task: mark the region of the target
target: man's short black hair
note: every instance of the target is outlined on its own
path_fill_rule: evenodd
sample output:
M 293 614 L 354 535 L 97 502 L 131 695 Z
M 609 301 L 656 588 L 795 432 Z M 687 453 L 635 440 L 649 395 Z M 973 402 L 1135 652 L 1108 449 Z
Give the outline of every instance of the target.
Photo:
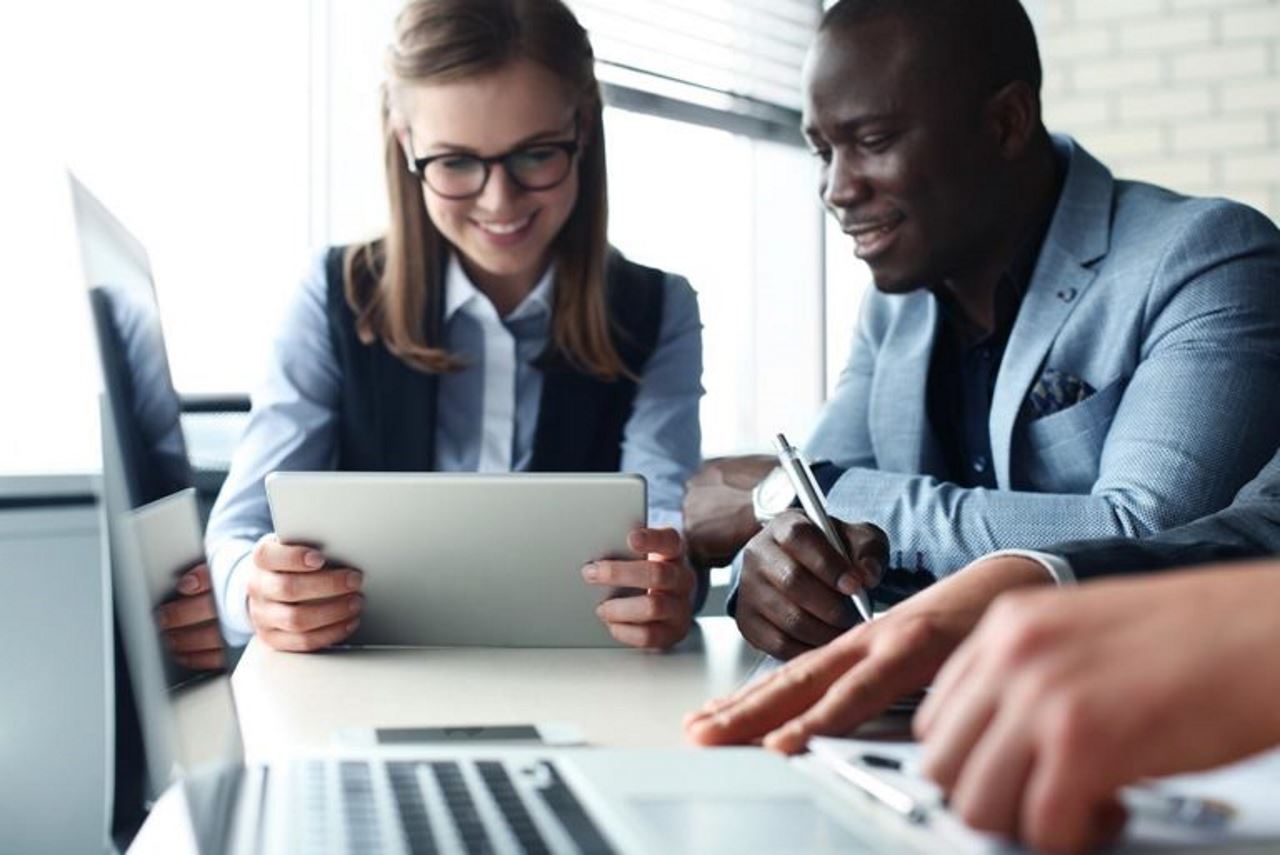
M 859 24 L 882 17 L 895 17 L 921 26 L 923 35 L 935 46 L 946 45 L 948 58 L 966 64 L 988 94 L 1014 81 L 1026 82 L 1039 95 L 1042 81 L 1042 70 L 1035 33 L 1028 15 L 1019 0 L 840 0 L 825 13 L 819 31 L 836 31 L 855 28 Z

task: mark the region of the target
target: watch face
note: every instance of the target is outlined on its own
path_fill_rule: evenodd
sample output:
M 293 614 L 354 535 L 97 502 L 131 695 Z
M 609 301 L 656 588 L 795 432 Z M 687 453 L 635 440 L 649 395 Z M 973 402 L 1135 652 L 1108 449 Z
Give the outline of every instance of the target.
M 788 508 L 796 498 L 796 493 L 784 468 L 778 467 L 771 471 L 759 485 L 758 502 L 758 510 L 770 516 L 775 516 Z

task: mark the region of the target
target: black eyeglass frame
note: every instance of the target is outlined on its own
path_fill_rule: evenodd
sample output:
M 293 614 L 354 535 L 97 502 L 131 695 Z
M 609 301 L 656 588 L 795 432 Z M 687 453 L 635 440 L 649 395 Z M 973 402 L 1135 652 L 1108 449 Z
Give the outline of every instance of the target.
M 452 200 L 462 200 L 474 198 L 482 194 L 491 176 L 493 166 L 501 163 L 509 179 L 524 192 L 535 192 L 548 190 L 563 184 L 572 170 L 573 160 L 581 150 L 578 121 L 575 117 L 572 140 L 554 140 L 528 143 L 503 153 L 487 157 L 464 152 L 450 152 L 419 158 L 412 157 L 413 144 L 411 130 L 406 128 L 406 159 L 410 173 L 418 177 L 433 193 L 442 198 Z M 531 186 L 522 181 L 508 165 L 507 160 L 527 151 L 541 148 L 553 148 L 564 152 L 569 158 L 569 166 L 561 177 L 548 185 Z M 483 178 L 477 190 L 466 194 L 447 194 L 439 191 L 426 179 L 426 170 L 431 162 L 448 158 L 468 158 L 479 163 L 483 169 Z

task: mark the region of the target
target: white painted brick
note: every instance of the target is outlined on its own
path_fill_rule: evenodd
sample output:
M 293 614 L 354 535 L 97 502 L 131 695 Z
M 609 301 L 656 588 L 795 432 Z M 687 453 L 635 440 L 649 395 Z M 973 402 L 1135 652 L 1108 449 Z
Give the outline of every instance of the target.
M 1227 41 L 1239 41 L 1280 37 L 1280 4 L 1271 2 L 1255 7 L 1227 10 L 1221 14 L 1221 31 L 1223 39 Z
M 1270 60 L 1267 46 L 1262 44 L 1243 45 L 1190 52 L 1175 56 L 1172 60 L 1173 81 L 1180 82 L 1248 77 L 1255 77 L 1267 74 Z
M 1228 113 L 1239 112 L 1248 112 L 1271 109 L 1280 109 L 1280 77 L 1253 81 L 1233 81 L 1222 84 L 1220 98 L 1223 111 Z
M 1116 162 L 1158 157 L 1165 154 L 1165 134 L 1159 126 L 1147 125 L 1142 127 L 1086 130 L 1075 135 L 1082 143 L 1105 162 Z
M 1043 40 L 1042 45 L 1045 65 L 1050 66 L 1068 60 L 1092 57 L 1106 56 L 1115 53 L 1117 49 L 1117 36 L 1115 28 L 1104 26 L 1082 27 L 1069 27 L 1059 32 L 1049 32 Z
M 1150 92 L 1122 92 L 1119 103 L 1119 118 L 1122 123 L 1131 124 L 1160 119 L 1181 120 L 1209 115 L 1211 108 L 1210 90 L 1205 84 L 1183 85 L 1176 89 L 1166 89 Z
M 1071 133 L 1074 128 L 1097 126 L 1109 124 L 1111 117 L 1111 109 L 1106 97 L 1073 97 L 1072 98 L 1046 99 L 1044 107 L 1045 122 L 1049 127 Z
M 1075 66 L 1074 81 L 1076 91 L 1087 92 L 1100 90 L 1114 91 L 1129 87 L 1150 87 L 1163 79 L 1163 60 L 1158 56 L 1144 55 L 1139 57 L 1079 62 Z
M 1049 127 L 1072 133 L 1119 175 L 1144 179 L 1187 193 L 1219 195 L 1244 201 L 1280 222 L 1280 0 L 1041 0 L 1040 35 L 1046 70 L 1045 115 Z
M 1051 32 L 1066 26 L 1070 19 L 1070 8 L 1072 4 L 1071 0 L 1057 0 L 1057 2 L 1047 2 L 1042 5 L 1043 11 L 1041 22 L 1044 29 Z
M 1201 10 L 1205 9 L 1220 10 L 1226 5 L 1237 7 L 1248 5 L 1256 5 L 1260 0 L 1172 0 L 1172 10 L 1178 12 L 1189 10 Z M 1270 2 L 1270 0 L 1261 0 L 1261 2 Z
M 1044 75 L 1042 85 L 1042 97 L 1048 98 L 1065 96 L 1073 91 L 1072 72 L 1066 63 L 1056 66 L 1044 68 Z
M 1223 184 L 1214 188 L 1214 194 L 1243 203 L 1260 211 L 1267 212 L 1271 204 L 1272 188 L 1264 185 L 1247 185 L 1243 186 Z
M 1199 193 L 1214 185 L 1214 172 L 1212 158 L 1205 156 L 1124 160 L 1112 164 L 1113 172 L 1118 176 L 1137 179 L 1161 185 L 1185 193 Z
M 1104 21 L 1112 21 L 1117 19 L 1156 16 L 1163 11 L 1163 0 L 1076 0 L 1074 11 L 1076 20 L 1083 22 Z M 1049 0 L 1050 4 L 1055 0 Z
M 1280 151 L 1272 151 L 1262 154 L 1241 155 L 1228 153 L 1223 158 L 1223 179 L 1230 184 L 1247 185 L 1275 182 L 1280 173 Z
M 1211 16 L 1205 12 L 1164 19 L 1125 22 L 1121 27 L 1119 44 L 1123 51 L 1145 50 L 1206 45 L 1212 44 L 1213 33 Z
M 1264 116 L 1231 119 L 1217 118 L 1201 121 L 1176 123 L 1172 130 L 1173 151 L 1178 154 L 1204 151 L 1213 152 L 1263 147 L 1268 144 L 1271 134 L 1270 121 Z

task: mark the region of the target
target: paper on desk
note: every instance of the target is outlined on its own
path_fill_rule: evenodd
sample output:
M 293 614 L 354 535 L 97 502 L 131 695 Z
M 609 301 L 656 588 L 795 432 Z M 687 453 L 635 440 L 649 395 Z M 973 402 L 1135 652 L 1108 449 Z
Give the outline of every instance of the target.
M 1196 851 L 1217 852 L 1228 851 L 1232 845 L 1246 846 L 1263 841 L 1280 842 L 1280 749 L 1214 771 L 1166 778 L 1156 782 L 1155 788 L 1159 793 L 1223 801 L 1236 808 L 1236 816 L 1222 830 L 1204 829 L 1146 818 L 1136 812 L 1127 826 L 1123 843 L 1112 851 L 1125 852 Z M 815 737 L 809 743 L 814 753 L 851 759 L 869 754 L 892 758 L 903 764 L 902 773 L 876 769 L 876 773 L 923 804 L 938 809 L 942 803 L 940 790 L 918 774 L 919 744 L 911 742 Z M 984 835 L 969 832 L 974 842 L 985 841 L 998 851 L 1016 851 Z

